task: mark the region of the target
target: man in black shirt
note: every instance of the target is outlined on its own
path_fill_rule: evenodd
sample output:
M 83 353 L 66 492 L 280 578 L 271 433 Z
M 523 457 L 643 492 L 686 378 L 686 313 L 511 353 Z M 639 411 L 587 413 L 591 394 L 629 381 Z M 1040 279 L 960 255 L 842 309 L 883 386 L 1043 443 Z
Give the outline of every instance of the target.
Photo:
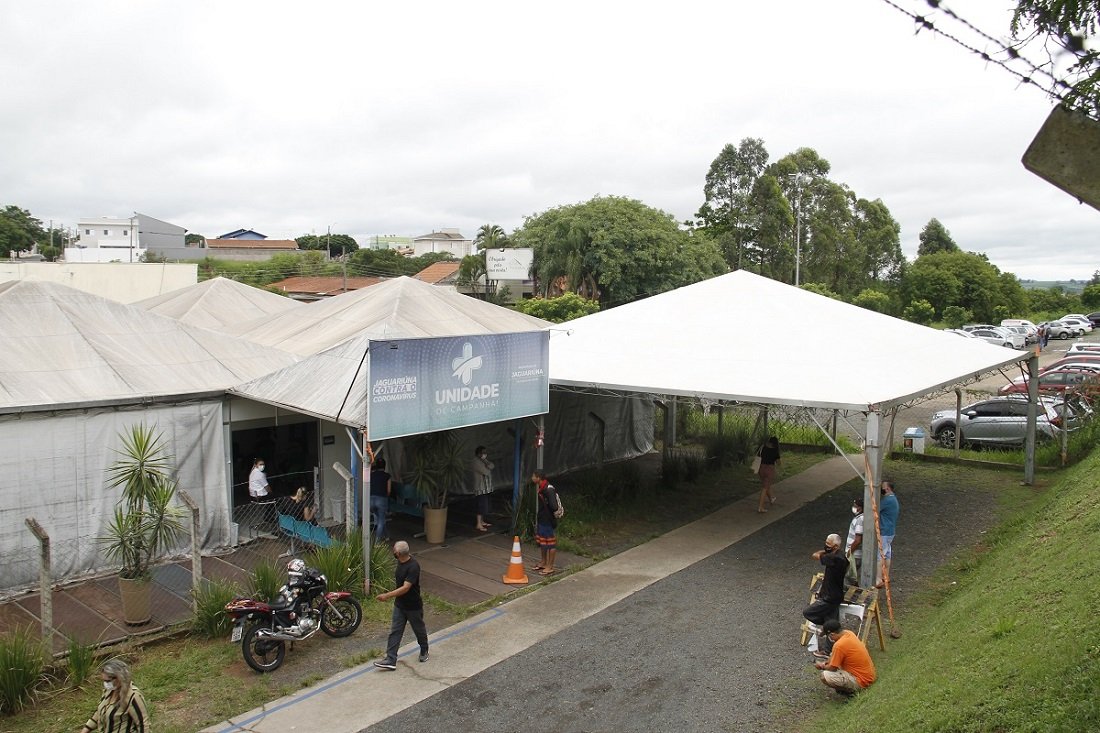
M 848 562 L 841 550 L 843 544 L 838 534 L 830 534 L 825 540 L 825 549 L 816 551 L 812 555 L 813 559 L 820 562 L 825 568 L 823 582 L 816 600 L 804 609 L 803 615 L 810 623 L 819 627 L 828 619 L 838 619 L 839 608 L 844 598 L 844 580 L 847 569 Z
M 411 557 L 408 542 L 398 540 L 393 547 L 393 553 L 398 562 L 395 568 L 395 590 L 380 594 L 375 599 L 384 602 L 395 598 L 391 626 L 385 659 L 373 663 L 377 667 L 391 671 L 396 670 L 397 654 L 406 624 L 411 625 L 420 647 L 419 662 L 428 662 L 429 654 L 428 636 L 423 617 L 423 605 L 420 592 L 420 567 L 417 561 Z

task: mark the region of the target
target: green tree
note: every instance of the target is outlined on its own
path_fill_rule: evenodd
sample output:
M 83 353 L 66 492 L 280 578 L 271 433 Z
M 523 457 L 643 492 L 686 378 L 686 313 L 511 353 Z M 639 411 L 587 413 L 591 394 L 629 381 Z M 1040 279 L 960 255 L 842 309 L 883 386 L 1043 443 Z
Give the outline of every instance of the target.
M 939 252 L 956 252 L 960 249 L 951 237 L 947 229 L 937 219 L 931 218 L 919 235 L 918 257 Z
M 884 203 L 879 199 L 872 200 L 858 199 L 855 203 L 853 221 L 855 239 L 859 244 L 859 251 L 863 258 L 859 271 L 862 276 L 868 278 L 871 283 L 896 282 L 901 275 L 904 258 L 900 243 L 900 226 Z
M 473 242 L 479 251 L 486 249 L 502 248 L 510 246 L 508 238 L 504 231 L 499 225 L 493 224 L 484 224 L 478 229 Z
M 762 140 L 757 138 L 744 138 L 737 147 L 727 144 L 712 162 L 705 179 L 704 190 L 704 202 L 696 215 L 702 226 L 727 247 L 722 252 L 731 269 L 741 269 L 743 262 L 743 245 L 748 237 L 752 217 L 749 199 L 759 177 L 767 164 L 768 154 Z
M 326 234 L 317 235 L 309 234 L 295 238 L 295 240 L 301 250 L 315 250 L 324 251 L 335 256 L 353 253 L 360 249 L 357 243 L 351 235 L 341 234 Z
M 574 293 L 567 293 L 553 298 L 535 298 L 522 301 L 513 306 L 514 310 L 551 322 L 560 323 L 598 312 L 600 308 L 598 301 L 583 298 Z
M 597 197 L 583 203 L 559 207 L 528 217 L 512 238 L 513 244 L 534 249 L 534 271 L 539 291 L 546 296 L 568 291 L 598 301 L 604 308 L 679 287 L 723 272 L 725 267 L 712 241 L 706 235 L 698 236 L 682 230 L 670 215 L 631 199 L 616 197 Z
M 1053 73 L 1055 60 L 1068 54 L 1075 59 L 1067 68 L 1068 88 L 1064 103 L 1100 121 L 1100 46 L 1093 43 L 1100 25 L 1100 0 L 1019 0 L 1010 27 L 1013 38 L 1025 43 L 1036 37 L 1044 37 L 1042 41 L 1048 61 L 1043 66 Z M 1060 83 L 1056 88 L 1062 92 Z
M 185 236 L 185 245 L 189 246 L 194 245 L 199 245 L 203 243 L 207 239 L 203 235 L 195 233 L 187 233 Z
M 973 315 L 968 309 L 958 306 L 952 305 L 943 309 L 942 317 L 947 326 L 951 328 L 959 328 L 973 320 Z
M 863 289 L 852 302 L 856 305 L 866 309 L 875 311 L 881 313 L 889 313 L 891 297 L 886 293 L 881 291 L 870 289 Z
M 809 282 L 811 283 L 802 283 L 800 286 L 801 289 L 834 299 L 843 301 L 843 298 L 837 293 L 828 288 L 828 286 L 822 283 Z
M 13 205 L 9 205 L 0 210 L 0 257 L 8 257 L 11 253 L 31 249 L 35 244 L 43 242 L 45 234 L 41 221 L 33 217 L 29 211 Z
M 1083 289 L 1080 297 L 1083 307 L 1091 310 L 1100 309 L 1100 283 L 1087 285 Z
M 921 298 L 910 303 L 904 310 L 903 317 L 912 322 L 924 325 L 930 324 L 935 319 L 935 310 L 931 303 Z
M 743 268 L 782 282 L 793 282 L 794 262 L 794 244 L 790 234 L 793 230 L 794 217 L 790 204 L 784 195 L 777 179 L 772 175 L 762 175 L 756 181 L 747 205 L 751 216 L 741 232 L 743 250 L 742 263 Z M 726 237 L 734 237 L 729 233 L 722 233 Z
M 1023 312 L 1023 296 L 1015 276 L 1005 277 L 984 255 L 959 251 L 941 251 L 919 257 L 907 270 L 902 285 L 903 297 L 909 301 L 923 299 L 932 305 L 936 313 L 942 314 L 947 306 L 956 305 L 969 309 L 977 320 L 987 322 L 994 320 L 996 306 L 1002 305 L 1014 312 Z
M 484 296 L 486 266 L 484 253 L 464 257 L 461 261 L 456 282 L 460 285 L 471 287 L 475 295 Z

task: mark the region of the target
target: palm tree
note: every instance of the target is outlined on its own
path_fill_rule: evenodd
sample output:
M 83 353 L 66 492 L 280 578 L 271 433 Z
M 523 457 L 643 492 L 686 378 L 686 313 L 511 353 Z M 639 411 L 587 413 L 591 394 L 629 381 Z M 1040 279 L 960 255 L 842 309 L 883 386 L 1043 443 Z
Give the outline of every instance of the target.
M 475 237 L 474 242 L 475 246 L 480 250 L 506 247 L 510 244 L 508 238 L 501 226 L 494 224 L 484 224 L 479 229 Z

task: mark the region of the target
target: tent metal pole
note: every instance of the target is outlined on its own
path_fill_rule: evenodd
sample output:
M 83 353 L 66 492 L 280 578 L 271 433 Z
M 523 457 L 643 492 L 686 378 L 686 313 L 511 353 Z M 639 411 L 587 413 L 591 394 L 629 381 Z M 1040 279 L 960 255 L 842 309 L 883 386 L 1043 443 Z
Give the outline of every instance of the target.
M 370 579 L 371 575 L 371 539 L 372 531 L 370 527 L 369 516 L 370 468 L 368 438 L 365 429 L 362 433 L 362 453 L 363 457 L 362 464 L 362 501 L 363 507 L 362 511 L 363 521 L 362 542 L 364 562 L 364 589 L 369 597 L 371 589 Z
M 1025 445 L 1024 484 L 1030 485 L 1034 484 L 1035 468 L 1035 455 L 1037 420 L 1038 392 L 1038 375 L 1039 369 L 1037 352 L 1033 352 L 1027 361 L 1028 383 L 1028 403 Z M 1068 421 L 1069 413 L 1065 392 L 1063 394 L 1062 417 L 1063 429 L 1063 442 L 1062 452 L 1063 466 L 1065 461 L 1065 428 Z
M 522 425 L 522 419 L 516 419 L 514 427 L 513 495 L 512 506 L 513 504 L 512 531 L 513 536 L 517 533 L 519 520 L 520 498 L 522 435 L 521 437 Z M 539 464 L 541 468 L 541 449 L 540 451 Z
M 806 412 L 814 423 L 827 438 L 834 447 L 838 454 L 842 456 L 851 467 L 857 476 L 864 478 L 864 474 L 848 457 L 834 438 L 818 421 L 811 410 L 807 408 Z
M 872 521 L 869 528 L 865 513 L 877 504 L 877 496 L 872 497 L 872 491 L 877 491 L 880 483 L 882 456 L 879 443 L 880 415 L 877 411 L 872 411 L 867 414 L 865 451 L 867 455 L 867 466 L 873 475 L 864 479 L 864 501 L 865 515 L 862 554 L 864 561 L 861 568 L 860 587 L 869 588 L 874 585 L 877 571 L 880 541 L 877 532 L 877 525 Z
M 955 420 L 954 453 L 954 457 L 958 459 L 961 446 L 961 418 L 962 396 L 962 392 L 961 388 L 955 388 L 956 399 Z

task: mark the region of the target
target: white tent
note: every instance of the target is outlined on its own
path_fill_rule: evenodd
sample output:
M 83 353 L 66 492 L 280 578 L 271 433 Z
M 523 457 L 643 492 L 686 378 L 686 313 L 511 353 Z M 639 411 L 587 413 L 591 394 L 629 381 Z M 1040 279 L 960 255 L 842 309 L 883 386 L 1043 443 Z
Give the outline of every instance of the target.
M 23 521 L 33 516 L 53 539 L 53 571 L 61 577 L 102 567 L 102 551 L 95 538 L 102 535 L 118 496 L 105 490 L 105 471 L 121 447 L 118 434 L 141 420 L 158 428 L 169 446 L 180 488 L 187 490 L 202 507 L 202 546 L 224 546 L 229 538 L 229 505 L 225 471 L 226 456 L 222 409 L 225 388 L 297 361 L 293 355 L 206 330 L 61 285 L 42 282 L 14 281 L 0 284 L 0 474 L 0 590 L 31 581 L 36 575 L 37 545 Z
M 583 388 L 694 397 L 707 400 L 831 408 L 858 411 L 882 410 L 1024 359 L 1025 354 L 915 324 L 825 297 L 742 270 L 559 325 L 551 335 L 550 374 L 552 384 Z
M 259 319 L 265 319 L 295 308 L 304 307 L 299 301 L 222 277 L 218 277 L 143 300 L 132 304 L 151 312 L 169 317 L 189 325 L 197 326 L 224 333 L 230 330 L 239 328 L 241 324 L 255 322 Z

